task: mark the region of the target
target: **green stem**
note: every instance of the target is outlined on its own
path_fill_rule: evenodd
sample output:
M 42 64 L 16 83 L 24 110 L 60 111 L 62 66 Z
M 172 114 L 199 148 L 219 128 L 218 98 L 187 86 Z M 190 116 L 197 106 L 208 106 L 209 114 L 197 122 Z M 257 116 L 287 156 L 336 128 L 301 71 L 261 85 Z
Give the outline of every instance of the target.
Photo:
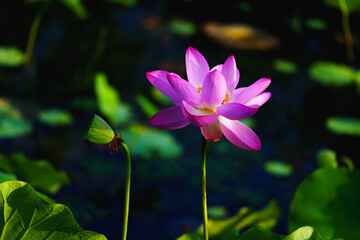
M 342 20 L 344 35 L 347 47 L 347 54 L 350 61 L 353 61 L 354 55 L 353 51 L 354 45 L 353 39 L 350 27 L 349 18 L 349 13 L 348 8 L 346 2 L 346 0 L 338 0 L 339 5 L 341 10 L 342 16 Z
M 204 240 L 208 240 L 209 239 L 208 232 L 208 223 L 207 206 L 206 187 L 206 142 L 207 142 L 205 138 L 203 136 L 202 138 L 201 149 L 202 169 L 202 196 L 203 216 L 203 224 Z
M 121 146 L 124 151 L 127 163 L 126 180 L 125 189 L 124 208 L 124 214 L 123 227 L 123 231 L 122 240 L 126 240 L 127 234 L 128 221 L 129 209 L 130 190 L 131 170 L 131 161 L 129 149 L 125 143 L 122 143 Z

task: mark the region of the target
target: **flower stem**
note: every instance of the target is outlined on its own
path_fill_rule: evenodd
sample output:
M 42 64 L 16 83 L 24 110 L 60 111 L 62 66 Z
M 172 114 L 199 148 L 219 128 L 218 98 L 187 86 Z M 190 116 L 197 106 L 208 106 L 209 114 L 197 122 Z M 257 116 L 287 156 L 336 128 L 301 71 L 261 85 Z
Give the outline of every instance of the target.
M 208 240 L 209 239 L 208 234 L 208 223 L 207 206 L 206 187 L 206 144 L 207 140 L 202 136 L 201 150 L 202 168 L 202 196 L 203 216 L 203 224 L 204 240 Z
M 128 221 L 129 209 L 130 190 L 131 170 L 131 161 L 129 149 L 125 143 L 121 143 L 120 145 L 124 151 L 127 163 L 126 178 L 125 190 L 124 207 L 124 214 L 123 227 L 123 231 L 122 240 L 126 240 L 127 234 Z

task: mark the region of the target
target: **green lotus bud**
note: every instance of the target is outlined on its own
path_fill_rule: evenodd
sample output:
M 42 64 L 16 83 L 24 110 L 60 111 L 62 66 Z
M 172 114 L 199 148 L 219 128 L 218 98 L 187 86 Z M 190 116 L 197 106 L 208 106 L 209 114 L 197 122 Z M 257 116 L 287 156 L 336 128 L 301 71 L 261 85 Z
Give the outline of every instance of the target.
M 94 116 L 86 132 L 83 140 L 87 142 L 98 144 L 107 144 L 113 141 L 114 137 L 115 137 L 115 133 L 111 127 L 107 124 L 105 120 L 98 116 L 98 115 L 94 114 Z

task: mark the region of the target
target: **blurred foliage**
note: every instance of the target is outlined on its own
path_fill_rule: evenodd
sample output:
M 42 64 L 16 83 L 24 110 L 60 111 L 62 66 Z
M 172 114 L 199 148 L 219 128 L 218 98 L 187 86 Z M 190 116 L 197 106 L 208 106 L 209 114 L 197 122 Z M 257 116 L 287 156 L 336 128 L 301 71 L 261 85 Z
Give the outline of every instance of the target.
M 21 136 L 28 134 L 32 131 L 32 127 L 31 123 L 24 119 L 23 118 L 20 112 L 15 108 L 7 101 L 3 99 L 0 98 L 0 139 L 5 138 L 11 138 Z
M 346 2 L 349 13 L 354 13 L 352 12 L 359 11 L 360 9 L 360 1 L 358 0 L 346 0 Z M 324 0 L 325 3 L 329 6 L 340 9 L 339 0 Z
M 279 161 L 267 161 L 264 165 L 264 170 L 269 174 L 279 177 L 287 177 L 291 175 L 293 171 L 293 167 L 290 165 L 286 163 Z
M 108 82 L 107 77 L 104 73 L 97 73 L 95 77 L 95 87 L 94 85 L 97 101 L 98 107 L 101 113 L 105 115 L 109 120 L 111 124 L 115 126 L 120 125 L 126 122 L 130 122 L 131 116 L 130 106 L 120 101 L 120 97 L 116 89 L 111 86 Z
M 17 179 L 22 180 L 28 182 L 33 186 L 45 192 L 49 193 L 54 194 L 65 184 L 69 184 L 69 180 L 67 176 L 64 172 L 56 170 L 48 161 L 44 160 L 39 160 L 35 161 L 27 158 L 21 153 L 16 153 L 11 156 L 7 157 L 0 157 L 0 169 L 4 171 L 9 174 L 13 174 Z
M 148 118 L 150 118 L 159 111 L 159 108 L 158 108 L 147 98 L 141 94 L 137 94 L 135 97 L 135 99 L 140 107 L 147 117 Z
M 360 172 L 343 168 L 320 168 L 302 182 L 297 189 L 290 206 L 289 230 L 293 231 L 299 227 L 306 225 L 312 226 L 326 239 L 331 239 L 336 238 L 348 240 L 355 240 L 359 239 L 360 233 L 360 213 L 360 191 L 359 187 L 360 179 Z
M 225 207 L 221 206 L 211 206 L 213 207 L 208 207 L 208 214 L 209 218 L 215 218 L 213 219 L 219 218 L 223 218 L 227 215 L 227 211 Z
M 83 5 L 81 0 L 59 0 L 67 7 L 80 19 L 85 19 L 88 17 L 88 13 Z
M 59 109 L 50 109 L 46 110 L 42 110 L 39 114 L 39 120 L 43 123 L 53 126 L 69 125 L 72 123 L 73 119 L 71 114 L 67 111 Z
M 130 7 L 136 5 L 137 1 L 138 0 L 106 0 L 109 2 L 113 3 L 120 4 L 126 7 Z
M 264 228 L 260 226 L 256 226 L 240 234 L 236 231 L 231 232 L 223 238 L 221 239 L 224 240 L 322 240 L 322 239 L 318 232 L 314 230 L 314 228 L 308 226 L 302 227 L 298 229 L 292 233 L 286 236 L 279 235 L 275 234 Z
M 311 65 L 309 72 L 310 76 L 318 82 L 325 85 L 334 86 L 346 86 L 351 84 L 355 81 L 356 77 L 356 72 L 350 67 L 346 65 L 332 62 L 328 62 L 320 61 Z
M 12 67 L 16 67 L 22 64 L 24 56 L 23 52 L 18 49 L 15 47 L 0 47 L 0 66 Z
M 297 63 L 293 61 L 281 59 L 276 59 L 273 61 L 273 65 L 274 69 L 280 72 L 288 74 L 295 74 L 299 71 Z
M 326 127 L 332 132 L 336 134 L 342 135 L 359 136 L 360 136 L 360 120 L 355 118 L 345 117 L 331 117 L 326 120 Z
M 213 240 L 220 239 L 227 235 L 230 231 L 234 230 L 240 231 L 249 227 L 254 226 L 260 226 L 266 229 L 272 229 L 275 225 L 280 217 L 281 213 L 280 207 L 276 202 L 272 201 L 266 208 L 260 211 L 254 211 L 249 208 L 245 207 L 241 208 L 237 215 L 233 217 L 226 219 L 209 219 L 208 225 L 209 231 L 209 239 Z M 204 227 L 200 226 L 196 233 L 189 233 L 185 234 L 178 238 L 178 240 L 199 240 L 203 239 L 202 234 L 203 228 Z
M 158 90 L 155 87 L 151 86 L 151 92 L 152 96 L 157 102 L 162 104 L 166 106 L 171 106 L 173 104 L 170 98 L 169 98 L 163 94 Z
M 308 28 L 316 30 L 326 30 L 328 27 L 327 23 L 322 19 L 318 18 L 310 18 L 305 20 L 305 24 Z
M 2 183 L 8 181 L 15 180 L 17 179 L 15 175 L 13 174 L 11 174 L 3 172 L 0 171 L 0 183 Z M 2 158 L 1 156 L 0 159 Z
M 167 131 L 160 130 L 152 127 L 148 127 L 144 125 L 137 124 L 133 124 L 128 128 L 122 131 L 122 135 L 128 146 L 134 156 L 140 156 L 143 158 L 155 158 L 172 159 L 176 158 L 181 154 L 183 150 L 181 145 L 175 140 L 172 134 Z
M 178 20 L 173 20 L 168 23 L 168 29 L 172 32 L 179 35 L 184 36 L 190 36 L 195 34 L 197 29 L 195 24 L 190 21 L 177 19 Z
M 317 156 L 317 160 L 320 167 L 326 167 L 337 168 L 338 166 L 337 157 L 336 159 L 336 154 L 333 150 L 329 149 L 322 149 L 318 151 Z
M 27 183 L 18 181 L 10 181 L 0 184 L 0 189 L 2 201 L 0 201 L 0 209 L 2 213 L 0 224 L 1 238 L 10 240 L 21 239 L 39 239 L 50 238 L 55 240 L 66 239 L 70 240 L 83 239 L 96 239 L 101 240 L 106 239 L 104 235 L 89 231 L 84 231 L 75 220 L 70 210 L 65 205 L 51 203 L 40 197 Z

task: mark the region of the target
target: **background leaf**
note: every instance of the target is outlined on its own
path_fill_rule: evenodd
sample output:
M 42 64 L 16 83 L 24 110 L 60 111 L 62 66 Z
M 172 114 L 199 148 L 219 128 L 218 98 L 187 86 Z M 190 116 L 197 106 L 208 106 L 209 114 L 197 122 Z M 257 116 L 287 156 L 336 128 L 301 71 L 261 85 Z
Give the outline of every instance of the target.
M 27 183 L 18 181 L 11 181 L 0 184 L 0 212 L 4 215 L 0 217 L 0 226 L 1 238 L 9 240 L 22 239 L 51 239 L 55 240 L 59 239 L 93 239 L 102 240 L 107 239 L 102 235 L 94 232 L 82 230 L 75 220 L 70 210 L 65 205 L 50 203 L 39 197 L 36 193 Z
M 16 67 L 22 64 L 22 63 L 24 56 L 23 52 L 18 49 L 15 47 L 0 47 L 0 66 L 15 67 Z
M 130 107 L 125 104 L 120 102 L 120 97 L 116 89 L 111 86 L 108 82 L 106 75 L 103 73 L 97 73 L 95 77 L 95 91 L 97 99 L 98 108 L 109 120 L 112 125 L 118 125 L 122 124 L 126 122 L 131 118 Z
M 68 125 L 72 123 L 73 119 L 71 114 L 67 111 L 59 109 L 47 109 L 49 110 L 44 110 L 39 113 L 39 120 L 44 123 L 53 126 Z
M 316 80 L 318 82 L 325 85 L 334 86 L 345 86 L 349 85 L 355 81 L 356 75 L 354 70 L 348 66 L 343 64 L 339 64 L 332 62 L 326 62 L 320 61 L 315 63 L 310 67 L 309 72 L 310 76 Z
M 326 127 L 332 132 L 341 135 L 345 135 L 360 136 L 360 120 L 355 118 L 345 117 L 331 117 L 326 120 Z
M 313 226 L 325 239 L 340 238 L 346 240 L 357 240 L 360 236 L 360 204 L 360 192 L 359 188 L 360 180 L 360 173 L 354 170 L 350 170 L 343 168 L 321 168 L 305 179 L 299 186 L 291 203 L 290 209 L 289 226 L 289 230 L 293 231 L 299 227 L 306 225 Z
M 60 189 L 63 184 L 69 184 L 69 180 L 65 172 L 58 171 L 48 162 L 44 160 L 33 161 L 27 158 L 21 153 L 16 153 L 9 157 L 0 157 L 0 169 L 10 174 L 14 174 L 19 180 L 23 180 L 28 182 L 35 187 L 45 192 L 54 194 Z

